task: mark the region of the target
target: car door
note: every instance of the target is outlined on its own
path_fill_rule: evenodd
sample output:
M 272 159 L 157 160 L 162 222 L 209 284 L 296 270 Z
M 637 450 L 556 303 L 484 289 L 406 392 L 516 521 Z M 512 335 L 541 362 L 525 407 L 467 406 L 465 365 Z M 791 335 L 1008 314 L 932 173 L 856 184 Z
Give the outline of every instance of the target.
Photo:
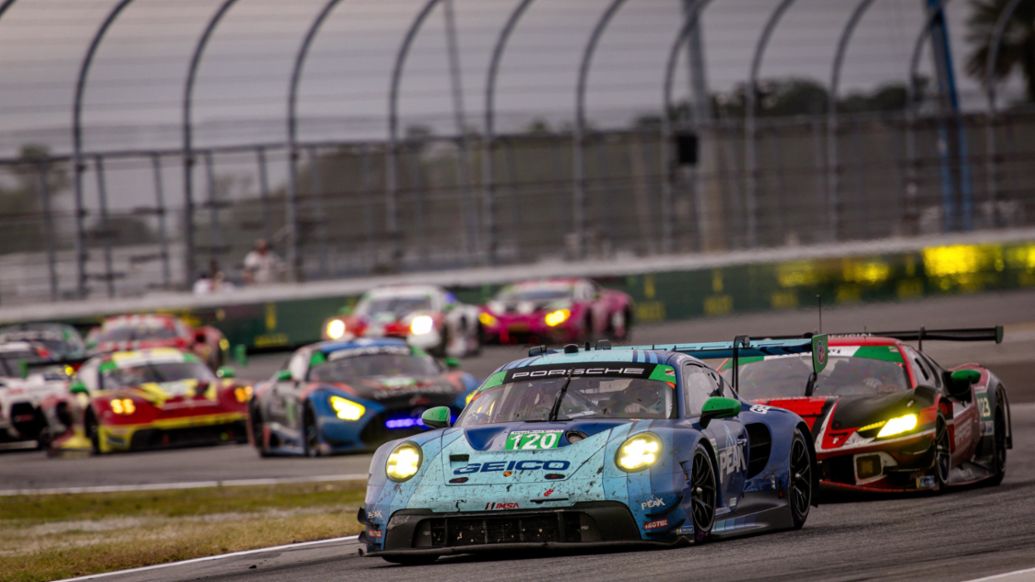
M 747 471 L 748 435 L 742 422 L 738 417 L 726 419 L 713 419 L 703 431 L 715 450 L 717 463 L 715 469 L 719 479 L 719 488 L 722 497 L 717 503 L 717 517 L 735 510 L 744 487 Z M 696 363 L 687 363 L 683 368 L 684 393 L 687 416 L 699 417 L 704 403 L 711 397 L 724 395 L 722 380 L 715 371 Z
M 953 444 L 953 466 L 968 460 L 974 456 L 981 436 L 981 417 L 980 404 L 975 394 L 974 387 L 970 386 L 970 397 L 965 399 L 958 399 L 950 396 L 944 380 L 947 376 L 947 372 L 932 358 L 924 353 L 918 352 L 920 362 L 926 366 L 934 376 L 933 386 L 948 397 L 953 404 L 953 418 L 950 428 Z

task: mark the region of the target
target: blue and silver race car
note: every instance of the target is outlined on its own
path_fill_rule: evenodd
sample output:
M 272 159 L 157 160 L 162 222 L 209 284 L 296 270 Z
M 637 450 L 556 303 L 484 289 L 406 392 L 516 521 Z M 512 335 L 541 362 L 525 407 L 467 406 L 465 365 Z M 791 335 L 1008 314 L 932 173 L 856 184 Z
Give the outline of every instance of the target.
M 592 350 L 570 345 L 559 351 L 533 347 L 528 358 L 506 364 L 486 379 L 452 427 L 448 408 L 430 409 L 422 416 L 426 425 L 443 428 L 383 444 L 373 456 L 364 507 L 358 513 L 367 554 L 398 563 L 430 562 L 442 555 L 526 548 L 573 548 L 636 544 L 668 546 L 770 530 L 801 528 L 807 519 L 818 483 L 812 436 L 802 419 L 789 411 L 742 402 L 731 385 L 699 359 L 812 352 L 818 369 L 825 363 L 825 335 L 809 339 L 722 342 L 612 348 L 602 341 Z
M 319 342 L 297 349 L 283 366 L 269 381 L 256 385 L 249 406 L 248 424 L 250 440 L 262 456 L 298 455 L 313 456 L 372 450 L 385 441 L 424 430 L 420 415 L 430 408 L 441 406 L 456 416 L 478 384 L 474 377 L 456 369 L 455 361 L 447 359 L 445 365 L 400 339 L 361 339 Z

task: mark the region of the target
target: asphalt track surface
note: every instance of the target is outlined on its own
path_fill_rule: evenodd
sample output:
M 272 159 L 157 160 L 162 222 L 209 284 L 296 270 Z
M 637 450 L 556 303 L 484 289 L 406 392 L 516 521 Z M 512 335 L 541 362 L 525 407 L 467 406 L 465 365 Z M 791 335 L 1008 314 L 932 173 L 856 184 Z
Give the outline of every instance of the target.
M 105 577 L 109 580 L 200 580 L 245 578 L 257 580 L 388 580 L 469 579 L 664 580 L 858 580 L 879 578 L 905 580 L 964 580 L 1035 566 L 1035 382 L 1035 293 L 1009 293 L 841 308 L 824 313 L 824 328 L 829 331 L 1008 324 L 1005 344 L 929 344 L 928 349 L 943 365 L 977 360 L 989 365 L 1001 375 L 1012 399 L 1015 442 L 1004 483 L 997 487 L 967 489 L 942 495 L 827 503 L 814 509 L 803 531 L 767 534 L 678 549 L 598 553 L 509 555 L 473 558 L 450 557 L 430 566 L 404 567 L 357 555 L 358 545 L 353 541 L 275 550 Z M 47 459 L 37 452 L 0 454 L 0 488 L 21 488 L 171 482 L 222 479 L 289 477 L 366 473 L 367 455 L 319 459 L 261 460 L 245 446 L 223 447 L 78 459 Z M 742 316 L 643 326 L 636 331 L 635 343 L 723 339 L 738 334 L 756 335 L 793 333 L 816 328 L 816 312 L 804 311 Z M 493 348 L 464 363 L 467 369 L 482 376 L 503 361 L 522 355 L 517 348 Z M 242 375 L 269 376 L 285 356 L 256 357 Z

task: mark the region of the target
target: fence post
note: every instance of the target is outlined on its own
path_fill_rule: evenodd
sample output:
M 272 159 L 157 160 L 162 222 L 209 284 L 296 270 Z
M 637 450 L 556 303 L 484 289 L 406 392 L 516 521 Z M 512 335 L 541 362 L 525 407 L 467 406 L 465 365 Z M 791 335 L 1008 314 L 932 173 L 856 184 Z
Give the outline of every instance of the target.
M 837 98 L 844 57 L 853 32 L 861 18 L 872 4 L 874 0 L 859 0 L 844 27 L 839 38 L 831 70 L 831 78 L 828 93 L 827 120 L 827 187 L 829 222 L 832 240 L 837 241 L 840 235 L 840 173 L 837 138 L 838 128 Z
M 268 172 L 266 150 L 265 146 L 260 146 L 256 149 L 260 196 L 262 206 L 263 234 L 264 240 L 271 241 L 273 236 L 272 222 L 273 220 L 271 206 Z
M 986 176 L 989 202 L 991 206 L 993 226 L 998 226 L 1002 223 L 998 206 L 998 157 L 995 129 L 998 113 L 995 74 L 995 67 L 1001 47 L 1002 39 L 1010 20 L 1020 4 L 1022 0 L 1011 0 L 1000 14 L 990 37 L 990 44 L 984 71 L 987 106 L 988 110 L 985 133 L 986 139 Z
M 299 246 L 298 199 L 298 176 L 297 165 L 299 157 L 297 138 L 298 131 L 297 122 L 297 97 L 302 73 L 312 43 L 326 19 L 340 0 L 328 0 L 311 23 L 296 54 L 289 85 L 287 110 L 288 156 L 287 211 L 286 223 L 288 241 L 287 258 L 292 278 L 296 281 L 302 280 L 302 257 Z
M 478 222 L 478 211 L 469 182 L 470 166 L 469 142 L 467 135 L 462 80 L 462 70 L 457 39 L 453 0 L 444 0 L 443 11 L 447 49 L 450 72 L 454 119 L 457 130 L 457 144 L 459 153 L 456 164 L 457 174 L 457 182 L 462 190 L 463 214 L 465 225 L 465 239 L 468 258 L 474 257 L 478 263 L 477 255 L 481 253 L 480 230 Z
M 781 0 L 767 20 L 754 49 L 746 92 L 744 134 L 746 178 L 745 197 L 747 215 L 748 247 L 757 246 L 757 203 L 758 175 L 756 133 L 756 114 L 758 87 L 758 79 L 762 60 L 772 35 L 785 12 L 796 0 Z
M 482 160 L 483 204 L 485 215 L 484 220 L 486 235 L 487 259 L 491 265 L 497 261 L 498 242 L 495 217 L 496 212 L 494 163 L 495 143 L 495 100 L 496 84 L 500 63 L 508 41 L 519 20 L 534 0 L 520 0 L 515 9 L 511 12 L 495 42 L 489 65 L 486 83 L 484 115 L 484 134 Z
M 88 73 L 94 57 L 105 34 L 120 14 L 133 0 L 120 0 L 111 10 L 95 33 L 81 63 L 76 84 L 73 108 L 73 122 L 72 127 L 73 143 L 74 191 L 75 219 L 75 250 L 77 271 L 77 293 L 80 298 L 84 298 L 88 295 L 86 265 L 87 251 L 85 241 L 85 231 L 83 223 L 85 216 L 83 201 L 83 174 L 86 168 L 83 159 L 82 126 L 82 105 Z M 5 10 L 11 4 L 4 4 Z
M 688 41 L 689 35 L 693 31 L 700 16 L 711 0 L 698 0 L 695 10 L 688 15 L 670 47 L 666 63 L 662 97 L 661 134 L 661 153 L 660 157 L 663 178 L 662 187 L 662 212 L 663 249 L 671 248 L 674 229 L 672 208 L 674 204 L 673 189 L 673 170 L 671 156 L 671 142 L 673 138 L 672 120 L 675 72 L 680 52 L 684 43 Z M 695 199 L 694 204 L 696 219 L 699 225 L 704 221 L 700 211 L 702 206 L 699 199 Z M 704 249 L 703 238 L 703 229 L 697 228 L 698 250 Z M 699 192 L 695 192 L 695 198 L 699 198 Z M 694 125 L 700 120 L 693 120 Z
M 224 249 L 223 240 L 219 216 L 219 205 L 215 173 L 213 156 L 211 149 L 204 152 L 205 171 L 210 220 L 209 229 L 209 255 L 210 261 L 217 261 Z
M 584 136 L 586 131 L 585 106 L 585 96 L 591 62 L 600 39 L 613 17 L 627 0 L 612 0 L 597 21 L 585 46 L 579 68 L 576 88 L 575 123 L 573 134 L 573 210 L 572 214 L 575 240 L 574 257 L 580 259 L 586 256 L 586 205 L 585 151 Z
M 222 4 L 210 18 L 205 27 L 194 48 L 188 71 L 183 94 L 182 143 L 184 171 L 185 230 L 184 234 L 185 248 L 185 277 L 184 286 L 189 289 L 196 274 L 194 207 L 193 178 L 194 160 L 192 138 L 192 107 L 193 89 L 198 68 L 208 42 L 215 29 L 226 13 L 237 0 L 223 0 Z
M 51 204 L 49 183 L 47 179 L 49 167 L 47 162 L 40 162 L 37 166 L 38 187 L 41 199 L 44 224 L 44 234 L 46 242 L 46 250 L 48 267 L 49 287 L 51 301 L 57 301 L 59 297 L 58 279 L 56 265 L 55 237 Z
M 158 229 L 163 279 L 163 288 L 170 289 L 172 282 L 167 232 L 167 209 L 165 204 L 163 183 L 161 171 L 161 159 L 159 154 L 155 153 L 151 155 L 157 208 L 156 212 L 158 219 Z
M 104 258 L 105 272 L 104 276 L 107 296 L 112 299 L 115 295 L 111 237 L 114 235 L 109 218 L 106 183 L 103 160 L 98 154 L 95 158 L 95 171 L 97 183 L 101 231 L 104 242 Z

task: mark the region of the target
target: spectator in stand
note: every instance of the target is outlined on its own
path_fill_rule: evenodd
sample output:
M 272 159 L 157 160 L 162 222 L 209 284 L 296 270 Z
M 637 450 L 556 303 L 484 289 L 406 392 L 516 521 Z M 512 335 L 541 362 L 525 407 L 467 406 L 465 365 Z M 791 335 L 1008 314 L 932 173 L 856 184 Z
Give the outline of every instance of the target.
M 255 244 L 253 250 L 248 253 L 244 260 L 244 280 L 246 284 L 255 285 L 269 284 L 279 281 L 284 269 L 283 263 L 280 259 L 271 249 L 267 241 L 263 239 L 258 239 Z
M 231 282 L 226 280 L 224 274 L 219 266 L 218 261 L 211 259 L 208 272 L 202 272 L 194 284 L 193 291 L 195 295 L 201 295 L 231 291 L 235 289 L 235 285 Z

